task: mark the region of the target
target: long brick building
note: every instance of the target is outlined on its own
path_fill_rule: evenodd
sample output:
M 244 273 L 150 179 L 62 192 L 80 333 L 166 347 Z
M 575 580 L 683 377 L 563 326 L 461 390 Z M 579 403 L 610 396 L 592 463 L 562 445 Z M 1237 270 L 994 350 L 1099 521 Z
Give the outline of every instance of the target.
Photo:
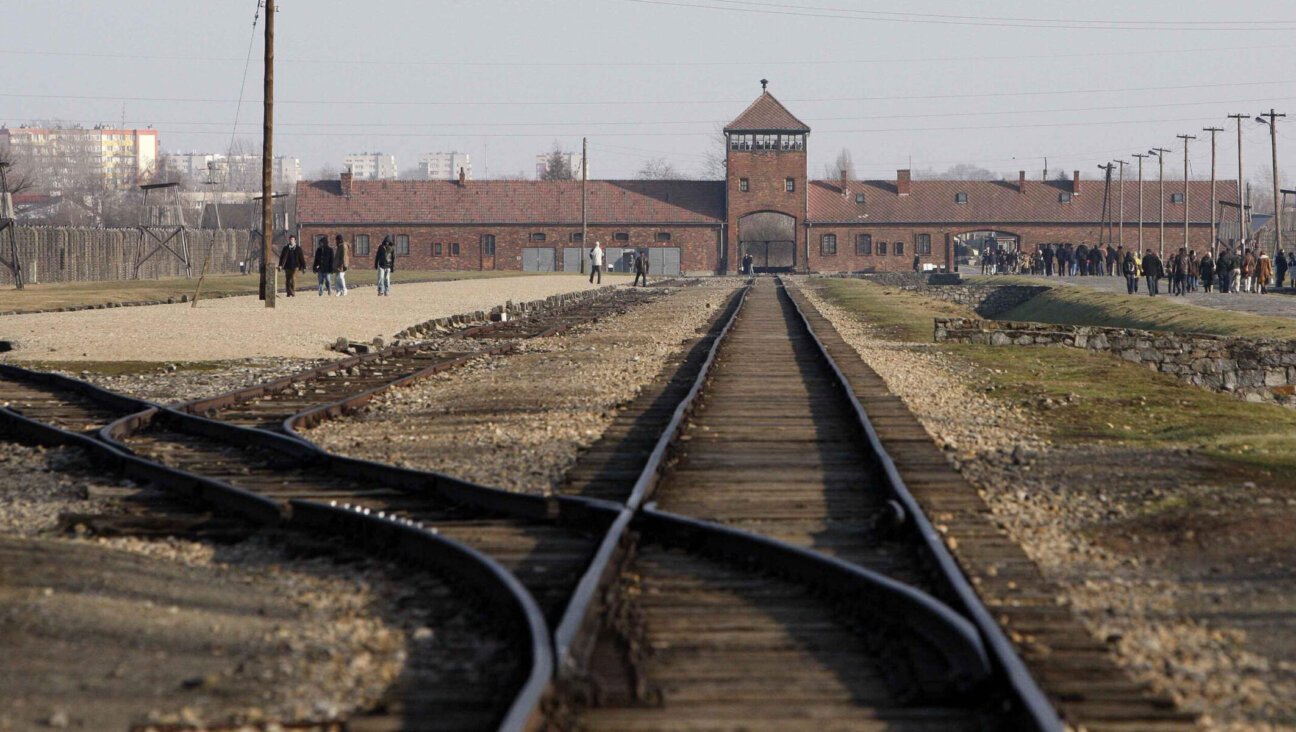
M 823 272 L 909 270 L 916 254 L 924 264 L 952 267 L 959 252 L 993 234 L 1000 243 L 1029 249 L 1047 242 L 1099 242 L 1104 205 L 1116 222 L 1123 192 L 1113 183 L 1104 202 L 1104 182 L 1090 180 L 1028 181 L 1023 172 L 1017 181 L 912 180 L 909 170 L 898 170 L 895 180 L 808 180 L 807 155 L 810 128 L 766 91 L 725 128 L 728 172 L 724 181 L 652 180 L 590 180 L 586 202 L 589 237 L 607 247 L 610 269 L 624 270 L 634 250 L 648 249 L 653 273 L 717 274 L 737 272 L 744 254 L 751 253 L 758 267 Z M 582 185 L 580 181 L 367 181 L 343 172 L 338 180 L 303 182 L 298 187 L 297 216 L 300 238 L 308 254 L 319 235 L 344 235 L 358 257 L 370 255 L 385 236 L 392 236 L 406 269 L 578 271 L 586 244 L 581 239 Z M 1183 182 L 1166 182 L 1163 202 L 1156 181 L 1143 185 L 1143 245 L 1159 247 L 1163 203 L 1165 248 L 1182 246 L 1185 215 L 1190 245 L 1201 249 L 1210 243 L 1212 209 L 1209 182 L 1190 181 L 1185 206 Z M 1123 242 L 1129 247 L 1138 243 L 1138 185 L 1125 181 Z M 1237 201 L 1236 183 L 1217 182 L 1218 200 Z

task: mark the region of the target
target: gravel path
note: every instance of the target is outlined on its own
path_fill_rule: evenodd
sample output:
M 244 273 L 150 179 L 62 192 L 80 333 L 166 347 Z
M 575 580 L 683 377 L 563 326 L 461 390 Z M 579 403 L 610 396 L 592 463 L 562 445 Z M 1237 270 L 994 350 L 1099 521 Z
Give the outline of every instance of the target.
M 7 732 L 59 728 L 123 730 L 133 724 L 328 720 L 375 704 L 396 680 L 411 673 L 406 660 L 433 658 L 442 629 L 426 627 L 427 597 L 445 591 L 434 581 L 390 564 L 357 557 L 342 565 L 328 557 L 303 558 L 277 543 L 258 537 L 230 545 L 177 539 L 79 538 L 53 533 L 61 512 L 114 514 L 147 492 L 103 479 L 75 449 L 40 449 L 0 443 L 0 628 L 0 730 Z M 469 617 L 450 621 L 471 624 Z
M 445 473 L 482 484 L 538 494 L 552 492 L 581 449 L 596 441 L 611 421 L 618 406 L 632 400 L 640 388 L 652 382 L 664 368 L 675 366 L 683 343 L 698 336 L 738 286 L 735 280 L 717 280 L 690 287 L 668 289 L 660 299 L 560 336 L 520 343 L 521 354 L 480 359 L 458 370 L 380 396 L 355 418 L 325 423 L 305 435 L 327 449 L 352 456 Z
M 1210 730 L 1291 730 L 1296 702 L 1296 663 L 1265 654 L 1284 624 L 1280 614 L 1253 638 L 1236 621 L 1258 611 L 1273 613 L 1275 605 L 1292 614 L 1296 588 L 1290 576 L 1279 582 L 1244 568 L 1238 575 L 1207 571 L 1208 577 L 1190 576 L 1177 567 L 1154 565 L 1145 547 L 1134 545 L 1121 552 L 1094 535 L 1128 534 L 1127 523 L 1148 504 L 1160 500 L 1192 500 L 1193 494 L 1218 494 L 1196 459 L 1188 452 L 1079 447 L 1054 444 L 1044 436 L 1048 429 L 1018 410 L 970 390 L 978 369 L 927 345 L 883 341 L 851 315 L 822 299 L 811 283 L 802 290 L 845 339 L 915 413 L 955 466 L 977 487 L 995 515 L 1050 579 L 1064 588 L 1069 603 L 1097 638 L 1105 640 L 1123 666 L 1158 690 L 1168 691 L 1182 707 L 1205 713 Z M 1221 604 L 1228 596 L 1265 599 L 1266 604 Z M 1204 603 L 1211 607 L 1204 613 L 1191 612 Z
M 203 363 L 201 368 L 190 368 L 185 364 L 159 364 L 155 370 L 146 372 L 117 374 L 88 371 L 57 371 L 65 375 L 87 381 L 108 390 L 164 404 L 172 404 L 200 398 L 205 398 L 268 382 L 337 360 L 342 354 L 334 354 L 334 358 L 316 359 L 247 359 L 233 362 Z
M 0 339 L 16 341 L 18 349 L 3 355 L 10 360 L 189 361 L 230 360 L 254 357 L 317 358 L 327 356 L 327 349 L 340 335 L 362 343 L 379 336 L 387 338 L 406 327 L 433 318 L 490 309 L 507 301 L 524 302 L 562 293 L 593 289 L 582 276 L 555 275 L 410 284 L 393 283 L 391 297 L 377 297 L 372 289 L 360 289 L 343 298 L 317 296 L 312 289 L 304 289 L 294 298 L 279 297 L 276 308 L 268 311 L 256 297 L 236 297 L 200 302 L 196 309 L 187 304 L 8 316 L 0 320 Z M 615 275 L 605 278 L 605 284 L 630 281 L 627 276 Z
M 1296 291 L 1289 287 L 1279 291 L 1264 295 L 1241 293 L 1206 293 L 1200 289 L 1183 296 L 1169 296 L 1170 286 L 1168 280 L 1162 280 L 1161 287 L 1162 297 L 1176 303 L 1185 303 L 1202 307 L 1276 317 L 1296 318 Z M 1127 295 L 1124 277 L 1103 276 L 1068 277 L 1064 278 L 1022 275 L 1031 279 L 1038 280 L 1043 284 L 1083 286 L 1099 291 L 1122 295 Z M 969 275 L 965 274 L 963 278 L 973 281 L 993 282 L 996 278 L 991 276 Z M 1146 297 L 1146 282 L 1140 278 L 1140 296 Z

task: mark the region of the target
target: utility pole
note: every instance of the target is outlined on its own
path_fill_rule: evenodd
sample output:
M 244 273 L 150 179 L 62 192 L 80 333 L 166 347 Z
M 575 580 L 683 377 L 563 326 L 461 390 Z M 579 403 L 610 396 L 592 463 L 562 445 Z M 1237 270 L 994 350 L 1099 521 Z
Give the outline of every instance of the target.
M 1119 166 L 1119 212 L 1118 235 L 1118 246 L 1123 248 L 1124 198 L 1124 170 L 1128 161 L 1118 160 L 1116 162 Z
M 1184 141 L 1184 186 L 1183 190 L 1184 222 L 1184 230 L 1183 248 L 1187 249 L 1189 245 L 1189 166 L 1188 149 L 1190 140 L 1195 140 L 1196 136 L 1184 135 L 1178 135 L 1176 136 Z
M 273 73 L 274 51 L 274 25 L 276 10 L 273 0 L 266 0 L 264 72 L 263 152 L 262 169 L 262 245 L 261 294 L 267 308 L 276 308 L 275 264 L 273 253 L 273 192 L 272 188 L 273 162 Z
M 1272 154 L 1273 190 L 1276 240 L 1274 256 L 1276 256 L 1276 251 L 1282 249 L 1282 200 L 1280 193 L 1276 135 L 1276 120 L 1285 117 L 1285 114 L 1278 114 L 1271 108 L 1269 112 L 1258 115 L 1256 120 L 1262 124 L 1266 123 L 1270 126 Z
M 12 198 L 8 188 L 6 169 L 10 167 L 10 163 L 0 161 L 0 232 L 8 231 L 9 251 L 12 259 L 11 268 L 13 272 L 16 289 L 24 290 L 24 281 L 21 263 L 14 230 L 16 223 L 16 214 L 13 207 Z
M 1138 256 L 1141 258 L 1144 252 L 1143 233 L 1144 213 L 1143 180 L 1143 159 L 1151 156 L 1150 155 L 1137 153 L 1132 156 L 1138 159 L 1138 189 L 1139 209 L 1138 220 Z
M 1159 192 L 1160 204 L 1159 208 L 1160 212 L 1159 225 L 1159 249 L 1158 256 L 1163 259 L 1164 255 L 1165 231 L 1165 204 L 1164 171 L 1164 154 L 1172 150 L 1161 148 L 1155 148 L 1149 151 L 1149 154 L 1157 155 L 1159 160 Z
M 1110 227 L 1109 210 L 1111 176 L 1114 165 L 1110 162 L 1104 165 L 1099 165 L 1098 168 L 1105 171 L 1105 181 L 1104 192 L 1098 242 L 1100 246 L 1104 243 L 1104 226 L 1107 230 L 1107 237 L 1110 241 Z
M 1221 128 L 1209 127 L 1202 130 L 1211 133 L 1211 210 L 1211 233 L 1210 252 L 1213 259 L 1215 255 L 1218 238 L 1218 202 L 1216 188 L 1216 134 L 1225 130 Z
M 583 275 L 585 271 L 584 261 L 587 255 L 585 248 L 588 247 L 587 234 L 587 155 L 587 138 L 582 138 L 582 156 L 581 160 L 582 176 L 582 236 L 581 241 L 582 245 L 580 270 Z
M 1238 187 L 1238 211 L 1239 235 L 1244 242 L 1247 237 L 1247 233 L 1245 209 L 1247 201 L 1244 192 L 1243 162 L 1242 151 L 1242 120 L 1250 116 L 1246 114 L 1229 114 L 1228 118 L 1236 120 L 1237 126 L 1237 145 L 1238 167 L 1237 181 Z

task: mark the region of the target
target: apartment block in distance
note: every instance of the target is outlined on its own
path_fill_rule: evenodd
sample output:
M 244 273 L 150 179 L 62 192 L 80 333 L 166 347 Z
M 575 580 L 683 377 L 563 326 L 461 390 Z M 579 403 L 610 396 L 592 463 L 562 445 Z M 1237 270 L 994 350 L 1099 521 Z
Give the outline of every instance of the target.
M 343 169 L 350 171 L 355 179 L 362 180 L 393 180 L 397 178 L 397 163 L 394 155 L 385 155 L 381 153 L 362 153 L 360 154 L 347 154 L 343 160 Z
M 15 156 L 29 160 L 33 166 L 45 173 L 53 191 L 97 181 L 112 189 L 132 188 L 149 177 L 159 163 L 159 144 L 158 131 L 153 129 L 119 129 L 100 126 L 92 128 L 36 128 L 32 127 L 0 128 L 0 144 L 10 149 Z
M 462 169 L 465 179 L 469 180 L 473 179 L 471 162 L 468 154 L 456 152 L 438 152 L 425 154 L 419 158 L 419 166 L 423 180 L 457 180 Z
M 248 190 L 260 191 L 262 158 L 258 155 L 230 155 L 191 152 L 163 155 L 163 168 L 169 178 L 174 179 L 182 177 L 198 182 L 215 180 L 233 184 Z M 275 190 L 291 192 L 301 178 L 301 164 L 298 158 L 279 156 L 272 161 L 272 177 Z

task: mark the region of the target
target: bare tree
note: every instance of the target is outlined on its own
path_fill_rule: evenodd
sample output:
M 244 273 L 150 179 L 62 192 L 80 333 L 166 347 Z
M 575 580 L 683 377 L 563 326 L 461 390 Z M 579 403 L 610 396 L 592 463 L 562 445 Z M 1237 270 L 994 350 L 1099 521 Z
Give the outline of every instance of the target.
M 315 180 L 335 180 L 339 178 L 340 174 L 340 168 L 330 163 L 325 163 L 313 173 L 311 177 Z
M 711 138 L 711 142 L 704 154 L 705 158 L 702 167 L 702 174 L 705 179 L 725 179 L 727 175 L 727 140 L 722 123 L 718 123 Z
M 848 179 L 856 179 L 856 173 L 852 158 L 851 152 L 847 148 L 843 147 L 837 156 L 833 164 L 825 164 L 824 169 L 824 174 L 826 179 L 837 179 L 840 175 L 842 171 L 846 171 Z
M 568 153 L 563 150 L 559 142 L 555 139 L 553 149 L 549 154 L 546 163 L 546 167 L 541 176 L 541 180 L 572 180 L 574 176 L 568 161 Z
M 398 172 L 398 179 L 403 180 L 421 180 L 425 179 L 423 168 L 417 167 L 411 167 Z
M 636 178 L 646 180 L 662 180 L 681 179 L 682 177 L 674 167 L 662 157 L 646 159 L 636 175 Z
M 4 170 L 9 193 L 17 195 L 35 187 L 36 179 L 29 161 L 6 145 L 0 146 L 0 165 L 8 166 Z
M 1002 177 L 992 170 L 971 164 L 964 163 L 952 166 L 943 171 L 937 171 L 932 168 L 914 172 L 914 179 L 935 180 L 998 180 Z

